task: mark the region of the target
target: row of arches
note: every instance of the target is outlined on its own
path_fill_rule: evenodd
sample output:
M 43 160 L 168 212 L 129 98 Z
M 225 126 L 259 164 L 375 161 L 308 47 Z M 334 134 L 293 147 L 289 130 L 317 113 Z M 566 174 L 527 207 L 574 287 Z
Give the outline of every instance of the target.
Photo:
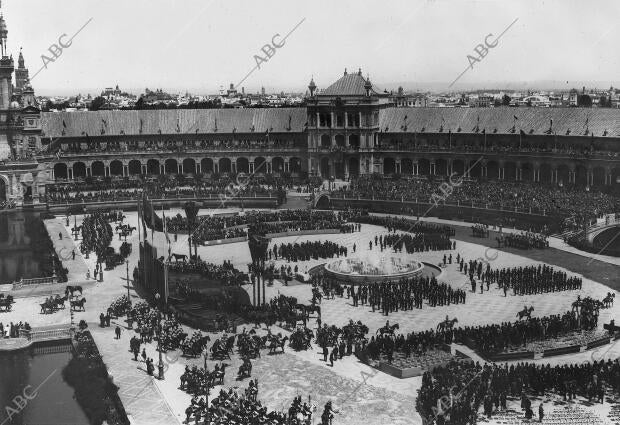
M 510 161 L 502 163 L 495 161 L 489 161 L 485 162 L 479 161 L 468 163 L 464 160 L 456 159 L 449 164 L 446 159 L 439 159 L 433 162 L 424 158 L 414 161 L 408 158 L 403 158 L 398 162 L 393 158 L 388 157 L 383 159 L 383 174 L 388 175 L 394 174 L 437 175 L 445 176 L 454 173 L 474 178 L 483 178 L 516 181 L 571 183 L 586 185 L 602 185 L 614 183 L 620 183 L 620 166 L 607 171 L 602 165 L 588 168 L 580 164 L 571 167 L 566 164 L 553 165 L 546 163 L 538 165 L 527 163 L 518 164 Z
M 285 172 L 298 173 L 302 172 L 302 162 L 300 158 L 292 156 L 287 163 L 283 157 L 278 157 L 268 160 L 263 157 L 257 157 L 252 161 L 244 157 L 237 158 L 221 158 L 216 161 L 210 158 L 204 158 L 199 161 L 189 158 L 178 161 L 172 158 L 161 161 L 153 158 L 143 161 L 135 159 L 128 161 L 126 166 L 119 160 L 113 160 L 107 165 L 101 161 L 93 161 L 89 166 L 84 162 L 80 161 L 73 163 L 70 167 L 68 164 L 59 162 L 54 165 L 54 175 L 55 179 L 83 178 L 89 176 L 99 177 L 110 176 L 121 176 L 147 174 L 149 175 L 168 174 L 225 173 L 237 172 L 250 173 L 278 173 Z

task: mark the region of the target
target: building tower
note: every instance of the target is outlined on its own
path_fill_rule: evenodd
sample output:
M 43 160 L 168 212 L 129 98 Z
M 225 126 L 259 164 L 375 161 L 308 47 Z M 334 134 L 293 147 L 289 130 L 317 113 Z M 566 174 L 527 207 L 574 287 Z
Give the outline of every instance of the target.
M 21 95 L 24 89 L 29 78 L 29 72 L 25 65 L 24 58 L 22 53 L 22 49 L 20 47 L 20 51 L 18 59 L 18 66 L 15 70 L 15 95 Z
M 10 102 L 12 94 L 12 76 L 14 69 L 14 62 L 12 56 L 7 56 L 7 38 L 8 32 L 6 23 L 1 13 L 0 14 L 0 51 L 1 55 L 0 62 L 0 110 L 5 111 L 9 109 Z M 6 123 L 6 114 L 0 114 L 0 123 Z
M 308 128 L 308 144 L 309 158 L 308 169 L 312 175 L 324 178 L 345 179 L 351 176 L 381 172 L 378 159 L 373 156 L 379 130 L 379 111 L 389 105 L 388 95 L 381 93 L 371 82 L 369 77 L 364 78 L 361 71 L 350 73 L 345 69 L 343 76 L 327 88 L 319 92 L 313 78 L 308 86 L 311 95 L 307 100 Z

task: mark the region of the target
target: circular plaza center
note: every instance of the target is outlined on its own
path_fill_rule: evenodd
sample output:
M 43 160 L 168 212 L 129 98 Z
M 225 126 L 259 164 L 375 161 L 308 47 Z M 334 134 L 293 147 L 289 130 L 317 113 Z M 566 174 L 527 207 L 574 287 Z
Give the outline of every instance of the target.
M 434 275 L 438 274 L 438 270 L 431 265 L 427 265 L 408 256 L 392 254 L 377 256 L 368 255 L 361 257 L 338 259 L 325 264 L 323 268 L 326 275 L 337 280 L 357 284 L 367 284 L 385 281 L 393 281 L 405 278 L 412 278 L 429 274 Z

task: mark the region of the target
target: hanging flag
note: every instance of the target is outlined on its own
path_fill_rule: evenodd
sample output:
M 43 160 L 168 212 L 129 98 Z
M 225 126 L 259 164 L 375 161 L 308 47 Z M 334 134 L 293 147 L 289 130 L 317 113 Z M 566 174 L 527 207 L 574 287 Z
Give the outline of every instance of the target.
M 152 200 L 150 202 L 150 215 L 151 221 L 152 237 L 154 236 L 155 226 L 155 214 L 154 212 Z
M 167 262 L 170 261 L 171 255 L 171 244 L 169 236 L 167 230 L 167 225 L 164 208 L 162 203 L 162 212 L 163 228 L 168 250 Z
M 142 225 L 144 237 L 146 241 L 147 233 L 147 229 L 146 224 L 144 218 L 144 208 L 145 198 L 144 193 L 143 191 L 142 199 L 140 203 L 139 204 L 139 210 L 140 220 Z

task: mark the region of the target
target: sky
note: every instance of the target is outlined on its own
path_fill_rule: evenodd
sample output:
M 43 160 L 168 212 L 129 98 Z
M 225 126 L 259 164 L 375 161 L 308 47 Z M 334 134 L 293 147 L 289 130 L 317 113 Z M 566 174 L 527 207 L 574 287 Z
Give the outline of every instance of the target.
M 90 0 L 3 0 L 1 9 L 8 28 L 8 49 L 16 61 L 21 46 L 31 77 L 41 69 L 31 83 L 39 95 L 98 94 L 103 88 L 115 86 L 136 93 L 161 88 L 172 93 L 189 91 L 194 94 L 216 93 L 221 86 L 236 85 L 249 74 L 237 89 L 255 93 L 263 86 L 269 91 L 304 91 L 312 77 L 319 88 L 325 88 L 341 76 L 346 67 L 350 73 L 359 69 L 381 88 L 391 88 L 401 84 L 408 90 L 445 89 L 463 72 L 451 89 L 470 86 L 489 88 L 518 83 L 559 82 L 569 88 L 590 82 L 604 87 L 620 81 L 620 57 L 618 53 L 620 2 L 616 0 L 589 1 L 581 0 L 392 0 L 388 1 L 350 0 Z M 72 38 L 72 43 L 59 54 L 53 46 Z M 485 51 L 477 46 L 486 42 L 495 46 Z

